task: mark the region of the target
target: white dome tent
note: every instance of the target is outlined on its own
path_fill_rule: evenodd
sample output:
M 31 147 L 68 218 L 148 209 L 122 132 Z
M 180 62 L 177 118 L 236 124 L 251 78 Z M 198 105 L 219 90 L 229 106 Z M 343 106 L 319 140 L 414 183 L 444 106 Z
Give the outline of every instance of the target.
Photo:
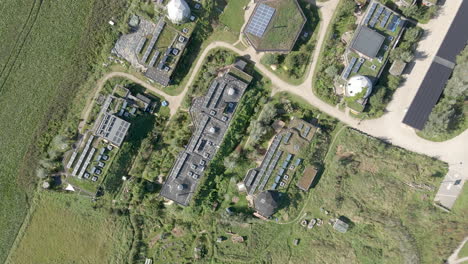
M 362 98 L 368 98 L 372 91 L 372 83 L 370 79 L 368 77 L 360 75 L 357 75 L 350 78 L 346 85 L 346 89 L 345 94 L 348 98 L 349 97 L 355 96 L 360 93 L 366 88 L 366 92 Z
M 186 21 L 190 16 L 191 12 L 189 7 L 187 3 L 183 0 L 171 0 L 167 5 L 167 9 L 168 17 L 173 23 L 180 24 Z

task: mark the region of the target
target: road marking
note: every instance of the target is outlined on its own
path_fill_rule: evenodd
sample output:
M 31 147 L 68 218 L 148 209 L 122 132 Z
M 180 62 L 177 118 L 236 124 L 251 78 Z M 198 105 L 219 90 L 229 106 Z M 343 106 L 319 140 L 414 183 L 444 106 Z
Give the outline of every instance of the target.
M 437 194 L 436 196 L 452 197 L 457 197 L 457 195 L 453 195 L 443 194 Z

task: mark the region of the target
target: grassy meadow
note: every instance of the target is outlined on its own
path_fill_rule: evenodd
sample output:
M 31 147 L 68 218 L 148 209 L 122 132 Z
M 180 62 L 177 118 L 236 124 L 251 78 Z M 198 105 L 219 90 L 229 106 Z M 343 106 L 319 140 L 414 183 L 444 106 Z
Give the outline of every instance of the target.
M 221 15 L 220 16 L 220 22 L 229 27 L 232 31 L 236 33 L 240 33 L 242 27 L 245 21 L 244 20 L 244 12 L 245 12 L 243 8 L 249 3 L 249 0 L 229 0 Z
M 11 257 L 10 263 L 20 264 L 37 263 L 57 264 L 70 263 L 126 263 L 128 251 L 130 247 L 132 238 L 132 231 L 130 227 L 128 217 L 119 217 L 109 214 L 105 209 L 92 209 L 93 204 L 91 200 L 77 195 L 47 191 L 38 193 L 33 205 L 34 213 L 23 235 Z
M 40 154 L 45 151 L 51 139 L 58 131 L 74 96 L 82 83 L 86 81 L 94 64 L 101 54 L 101 49 L 113 40 L 114 34 L 107 23 L 111 16 L 117 18 L 125 2 L 121 0 L 103 1 L 54 1 L 46 0 L 42 1 L 24 0 L 19 1 L 7 0 L 0 4 L 1 15 L 0 20 L 0 47 L 0 103 L 2 107 L 0 114 L 1 123 L 0 130 L 0 199 L 4 202 L 0 203 L 0 262 L 3 262 L 14 240 L 29 207 L 28 203 L 36 180 L 35 171 Z
M 216 263 L 442 263 L 460 243 L 468 226 L 466 204 L 460 205 L 452 213 L 445 213 L 432 204 L 436 190 L 447 170 L 446 165 L 442 162 L 392 146 L 348 128 L 338 128 L 335 138 L 325 159 L 326 168 L 308 194 L 298 196 L 297 208 L 283 208 L 268 222 L 251 217 L 242 194 L 236 192 L 235 174 L 223 192 L 223 196 L 228 206 L 232 206 L 236 212 L 233 216 L 226 213 L 224 204 L 217 210 L 200 214 L 190 207 L 155 205 L 156 212 L 150 221 L 157 224 L 147 224 L 149 252 L 153 253 L 155 263 L 162 263 L 194 260 Z M 349 219 L 350 228 L 343 234 L 336 231 L 328 224 L 329 220 L 343 216 Z M 321 218 L 325 223 L 310 230 L 300 225 L 302 219 Z M 244 238 L 242 243 L 231 241 L 236 234 Z M 236 204 L 229 202 L 235 198 L 241 198 Z M 293 243 L 296 239 L 300 241 L 296 247 Z M 215 241 L 222 237 L 222 242 Z

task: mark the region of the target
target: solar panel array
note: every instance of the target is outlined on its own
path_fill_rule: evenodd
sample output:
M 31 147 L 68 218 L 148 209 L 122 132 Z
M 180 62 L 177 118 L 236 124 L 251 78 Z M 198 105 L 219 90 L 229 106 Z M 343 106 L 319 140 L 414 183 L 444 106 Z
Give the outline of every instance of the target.
M 208 123 L 209 119 L 210 119 L 209 116 L 205 115 L 203 115 L 202 120 L 201 120 L 197 129 L 193 136 L 196 139 L 200 139 L 201 135 L 205 128 Z M 195 148 L 198 144 L 199 140 L 191 140 L 189 145 L 187 148 L 188 151 L 195 151 Z
M 288 144 L 290 139 L 292 135 L 292 134 L 293 133 L 289 132 L 285 135 L 284 141 L 283 139 L 283 143 Z
M 271 175 L 279 160 L 283 153 L 283 151 L 278 151 L 275 156 L 274 158 L 268 167 L 268 169 L 264 178 L 260 186 L 259 185 L 259 190 L 263 190 Z
M 368 24 L 378 4 L 377 3 L 373 3 L 369 10 L 367 15 L 365 19 L 364 20 L 363 24 L 366 25 Z
M 379 5 L 379 7 L 376 12 L 371 21 L 369 25 L 372 27 L 374 27 L 377 22 L 377 21 L 382 13 L 384 9 L 385 8 L 381 5 Z
M 160 54 L 160 51 L 156 51 L 149 63 L 148 65 L 151 67 L 153 67 L 156 61 Z
M 217 108 L 218 103 L 221 98 L 227 84 L 224 82 L 223 81 L 217 90 L 216 93 L 214 97 L 214 100 L 211 101 L 211 104 L 209 108 L 213 109 L 216 108 Z
M 395 15 L 391 18 L 389 25 L 388 23 L 387 28 L 387 29 L 391 31 L 395 31 L 396 27 L 396 24 L 399 19 L 399 16 Z
M 275 9 L 265 4 L 259 4 L 259 5 L 255 11 L 251 20 L 247 27 L 246 32 L 250 33 L 258 37 L 262 37 L 270 22 L 275 12 Z
M 78 178 L 82 178 L 86 170 L 89 165 L 94 154 L 96 150 L 95 148 L 92 148 L 85 161 L 78 175 Z
M 356 57 L 352 57 L 350 62 L 348 66 L 346 68 L 342 75 L 342 78 L 345 80 L 347 80 L 351 72 L 351 71 L 355 64 L 357 60 L 357 58 Z
M 257 170 L 251 170 L 249 173 L 248 179 L 246 183 L 246 186 L 250 186 L 255 178 L 257 176 L 258 172 Z
M 147 40 L 145 37 L 142 37 L 138 44 L 136 48 L 135 53 L 139 54 L 141 51 L 143 47 Z
M 362 65 L 365 61 L 365 59 L 361 58 L 357 61 L 357 62 L 353 68 L 352 72 L 355 73 L 357 73 Z
M 71 168 L 71 167 L 73 163 L 76 158 L 77 154 L 76 150 L 75 152 L 73 152 L 71 157 L 70 158 L 69 162 L 67 163 L 66 168 L 69 168 L 67 169 Z
M 214 93 L 218 86 L 218 81 L 216 80 L 214 80 L 210 86 L 210 87 L 204 101 L 206 102 L 205 107 L 209 107 L 211 101 Z
M 174 168 L 174 172 L 170 174 L 174 175 L 174 178 L 177 178 L 180 173 L 180 171 L 182 167 L 185 163 L 185 162 L 189 156 L 189 154 L 185 152 L 184 152 L 180 160 L 178 160 L 177 164 Z
M 306 126 L 305 130 L 303 131 L 302 135 L 305 139 L 307 137 L 311 129 L 311 127 L 310 126 Z
M 81 164 L 86 156 L 87 153 L 93 140 L 94 140 L 94 136 L 92 135 L 91 135 L 86 144 L 84 149 L 83 150 L 82 154 L 80 156 L 78 161 L 75 166 L 73 171 L 72 172 L 72 176 L 76 176 L 81 165 Z
M 385 8 L 384 15 L 385 15 L 383 19 L 380 24 L 380 27 L 384 28 L 391 14 L 391 12 L 386 9 Z
M 157 25 L 157 26 L 153 34 L 153 36 L 142 58 L 142 61 L 145 62 L 147 61 L 148 57 L 150 54 L 165 25 L 165 23 L 162 19 Z
M 258 184 L 259 184 L 262 177 L 266 170 L 268 165 L 273 157 L 274 154 L 279 146 L 280 143 L 282 138 L 282 135 L 277 135 L 273 141 L 273 142 L 268 150 L 266 155 L 261 165 L 260 170 L 257 177 L 254 182 L 252 187 L 249 192 L 251 196 L 255 191 Z

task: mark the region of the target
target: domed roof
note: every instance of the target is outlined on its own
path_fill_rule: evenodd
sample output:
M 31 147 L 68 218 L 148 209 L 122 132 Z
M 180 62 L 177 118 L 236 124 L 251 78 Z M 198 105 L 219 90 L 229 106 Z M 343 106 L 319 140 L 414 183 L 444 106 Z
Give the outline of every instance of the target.
M 258 213 L 267 218 L 274 214 L 278 206 L 279 195 L 277 191 L 268 190 L 257 194 L 257 195 L 254 200 L 254 206 Z
M 356 75 L 356 76 L 351 77 L 348 81 L 346 85 L 346 90 L 345 94 L 346 96 L 351 97 L 356 95 L 360 93 L 366 88 L 366 92 L 363 98 L 367 98 L 370 94 L 372 91 L 372 83 L 368 77 L 360 75 Z
M 182 23 L 190 16 L 191 12 L 189 7 L 187 3 L 183 0 L 171 0 L 167 5 L 168 18 L 174 23 Z

